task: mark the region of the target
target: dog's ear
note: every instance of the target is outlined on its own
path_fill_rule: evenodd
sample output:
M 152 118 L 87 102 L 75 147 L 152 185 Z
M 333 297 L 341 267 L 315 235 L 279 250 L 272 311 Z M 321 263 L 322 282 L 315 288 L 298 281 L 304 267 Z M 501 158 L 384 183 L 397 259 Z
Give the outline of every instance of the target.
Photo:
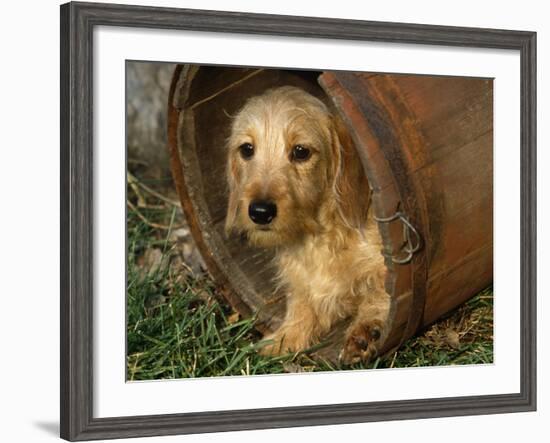
M 227 164 L 227 179 L 229 195 L 227 212 L 225 222 L 225 231 L 226 235 L 229 235 L 233 229 L 239 205 L 239 194 L 238 190 L 239 176 L 238 166 L 234 158 L 229 157 Z
M 347 128 L 344 123 L 338 116 L 334 115 L 331 119 L 332 130 L 331 135 L 332 160 L 331 169 L 332 183 L 337 210 L 345 223 L 351 227 L 359 229 L 365 224 L 370 203 L 371 193 L 361 160 Z

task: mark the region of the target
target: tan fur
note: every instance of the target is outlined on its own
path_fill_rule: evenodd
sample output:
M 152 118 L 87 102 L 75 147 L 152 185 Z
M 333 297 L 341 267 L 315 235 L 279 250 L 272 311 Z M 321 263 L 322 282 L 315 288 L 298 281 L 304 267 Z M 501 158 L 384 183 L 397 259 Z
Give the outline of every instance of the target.
M 287 311 L 283 325 L 271 336 L 272 344 L 264 349 L 267 354 L 303 350 L 317 343 L 341 319 L 353 317 L 341 357 L 348 362 L 372 357 L 377 351 L 377 345 L 384 336 L 390 298 L 384 290 L 385 267 L 381 253 L 382 243 L 376 224 L 369 214 L 370 190 L 357 152 L 343 124 L 321 101 L 298 88 L 281 86 L 249 100 L 233 120 L 228 146 L 228 162 L 227 173 L 230 192 L 225 230 L 244 233 L 253 245 L 276 248 L 275 258 L 278 269 L 278 283 L 287 290 Z M 248 204 L 255 199 L 269 199 L 277 204 L 277 217 L 267 226 L 256 225 L 248 218 Z M 313 154 L 308 160 L 301 162 L 291 161 L 292 148 L 298 144 L 308 147 Z M 254 146 L 254 156 L 247 161 L 240 156 L 239 148 L 245 142 Z

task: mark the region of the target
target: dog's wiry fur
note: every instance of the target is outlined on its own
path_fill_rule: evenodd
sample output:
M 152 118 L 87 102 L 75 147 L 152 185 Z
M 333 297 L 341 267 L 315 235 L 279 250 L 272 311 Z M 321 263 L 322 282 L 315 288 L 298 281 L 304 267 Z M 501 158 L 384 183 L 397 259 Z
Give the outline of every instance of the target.
M 263 350 L 268 354 L 303 350 L 314 344 L 327 334 L 338 320 L 352 317 L 341 356 L 346 362 L 371 358 L 377 351 L 377 345 L 384 337 L 390 299 L 384 289 L 385 267 L 381 253 L 382 245 L 377 226 L 369 212 L 370 192 L 360 159 L 342 122 L 318 99 L 298 88 L 285 86 L 269 90 L 263 94 L 249 99 L 233 120 L 228 145 L 227 176 L 230 190 L 225 230 L 244 233 L 252 244 L 275 248 L 275 258 L 278 271 L 278 282 L 287 291 L 287 312 L 283 324 L 271 337 L 274 343 Z M 251 201 L 259 199 L 268 200 L 277 204 L 277 214 L 269 226 L 257 225 L 249 218 L 247 209 Z M 292 148 L 298 144 L 307 147 L 312 154 L 307 160 L 299 162 L 292 160 Z M 247 160 L 239 154 L 239 146 L 249 142 L 254 148 L 254 156 Z

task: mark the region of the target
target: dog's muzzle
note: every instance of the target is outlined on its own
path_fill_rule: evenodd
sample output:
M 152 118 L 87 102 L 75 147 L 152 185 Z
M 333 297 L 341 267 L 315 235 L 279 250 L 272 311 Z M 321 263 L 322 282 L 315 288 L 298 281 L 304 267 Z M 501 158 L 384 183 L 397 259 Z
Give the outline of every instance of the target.
M 250 218 L 255 224 L 264 225 L 271 223 L 277 214 L 277 206 L 273 202 L 260 200 L 256 200 L 249 203 L 248 213 Z

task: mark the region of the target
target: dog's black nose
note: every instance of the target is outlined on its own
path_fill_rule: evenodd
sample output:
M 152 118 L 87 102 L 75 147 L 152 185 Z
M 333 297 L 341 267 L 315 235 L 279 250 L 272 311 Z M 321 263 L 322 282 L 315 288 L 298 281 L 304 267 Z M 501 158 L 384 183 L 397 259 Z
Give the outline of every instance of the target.
M 251 202 L 248 209 L 248 213 L 250 218 L 253 222 L 257 224 L 264 225 L 269 224 L 276 217 L 277 213 L 277 206 L 273 203 L 269 201 L 260 200 L 256 200 Z

